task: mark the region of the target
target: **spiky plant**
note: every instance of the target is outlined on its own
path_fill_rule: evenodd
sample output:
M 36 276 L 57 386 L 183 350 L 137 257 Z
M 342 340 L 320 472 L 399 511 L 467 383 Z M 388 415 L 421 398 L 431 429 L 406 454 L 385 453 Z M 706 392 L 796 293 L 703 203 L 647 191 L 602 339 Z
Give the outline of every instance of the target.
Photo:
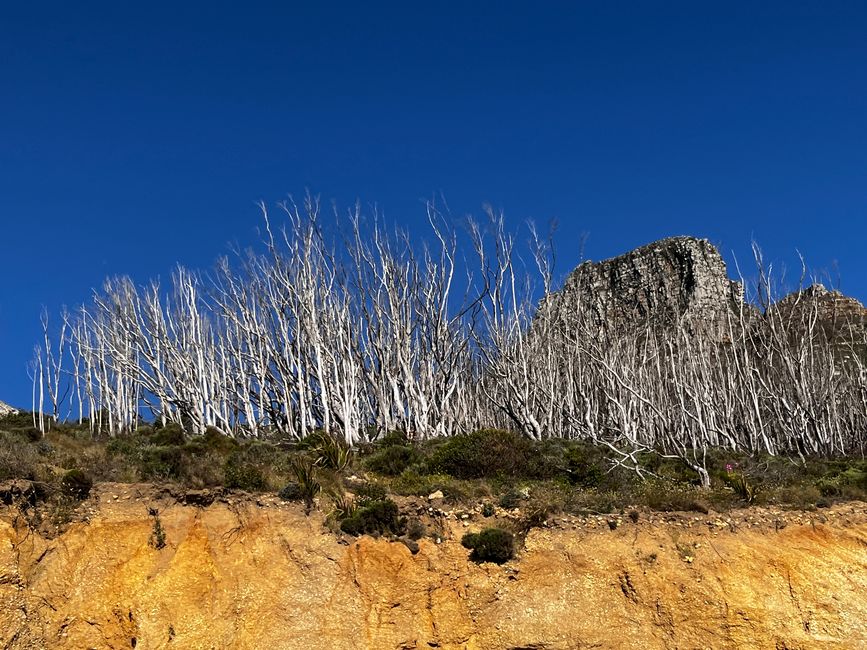
M 315 462 L 304 456 L 299 456 L 291 459 L 290 463 L 290 467 L 296 479 L 299 489 L 300 496 L 304 501 L 306 510 L 308 515 L 314 504 L 314 500 L 321 490 L 321 485 L 318 480 Z
M 349 463 L 351 455 L 351 451 L 346 443 L 335 435 L 320 430 L 311 434 L 311 438 L 312 448 L 316 456 L 315 463 L 320 466 L 338 471 L 342 471 Z

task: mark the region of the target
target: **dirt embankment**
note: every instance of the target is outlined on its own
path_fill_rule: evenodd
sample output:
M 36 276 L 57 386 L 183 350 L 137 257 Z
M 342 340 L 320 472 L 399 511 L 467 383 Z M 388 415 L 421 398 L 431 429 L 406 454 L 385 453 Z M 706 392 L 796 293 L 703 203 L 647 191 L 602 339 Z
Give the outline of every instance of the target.
M 404 544 L 371 539 L 341 540 L 323 530 L 321 514 L 306 518 L 299 507 L 268 498 L 230 498 L 204 506 L 185 505 L 143 486 L 101 485 L 78 512 L 84 519 L 51 540 L 31 531 L 15 508 L 0 508 L 0 647 L 12 649 L 57 648 L 300 648 L 650 648 L 867 648 L 867 503 L 851 503 L 817 513 L 774 516 L 774 525 L 733 525 L 715 514 L 622 521 L 614 530 L 597 522 L 560 520 L 554 527 L 532 530 L 518 559 L 503 566 L 472 564 L 457 540 L 466 527 L 459 517 L 446 522 L 454 531 L 454 539 L 422 540 L 415 556 Z M 166 546 L 154 549 L 154 520 L 147 508 L 158 509 Z M 469 530 L 483 524 L 471 516 Z M 739 522 L 750 522 L 750 513 L 741 513 Z

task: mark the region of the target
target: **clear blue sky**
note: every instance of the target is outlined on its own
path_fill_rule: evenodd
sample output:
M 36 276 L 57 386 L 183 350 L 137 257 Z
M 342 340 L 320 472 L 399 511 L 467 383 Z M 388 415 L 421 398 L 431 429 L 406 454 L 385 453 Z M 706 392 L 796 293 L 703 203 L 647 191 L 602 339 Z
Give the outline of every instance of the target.
M 754 237 L 772 258 L 791 262 L 796 248 L 817 268 L 838 269 L 845 292 L 867 299 L 864 256 L 867 240 L 867 3 L 789 2 L 603 2 L 269 3 L 4 3 L 0 18 L 0 399 L 27 406 L 30 391 L 25 368 L 39 334 L 38 311 L 82 302 L 105 275 L 127 273 L 140 280 L 167 275 L 175 262 L 205 268 L 233 242 L 252 244 L 259 219 L 254 200 L 275 201 L 308 188 L 340 203 L 376 202 L 393 221 L 415 228 L 423 218 L 421 199 L 442 191 L 455 214 L 476 213 L 485 201 L 505 209 L 511 222 L 559 220 L 559 270 L 566 272 L 577 260 L 580 234 L 589 233 L 586 255 L 596 260 L 673 233 L 705 236 L 744 259 Z

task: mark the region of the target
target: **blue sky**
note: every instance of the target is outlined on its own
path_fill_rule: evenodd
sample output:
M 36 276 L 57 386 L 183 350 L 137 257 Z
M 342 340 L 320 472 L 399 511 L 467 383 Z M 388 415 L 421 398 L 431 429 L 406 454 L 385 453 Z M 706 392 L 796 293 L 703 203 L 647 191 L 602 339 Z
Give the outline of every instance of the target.
M 342 205 L 376 203 L 390 220 L 416 231 L 424 221 L 423 199 L 441 191 L 455 216 L 478 212 L 485 201 L 505 210 L 510 223 L 558 221 L 558 269 L 564 273 L 577 263 L 581 233 L 588 233 L 585 254 L 596 260 L 670 234 L 708 236 L 727 255 L 747 259 L 750 239 L 759 240 L 769 258 L 792 265 L 799 249 L 813 266 L 839 275 L 843 291 L 867 300 L 864 254 L 867 225 L 867 4 L 788 2 L 575 2 L 303 3 L 5 3 L 0 15 L 0 400 L 29 405 L 26 365 L 39 334 L 39 310 L 81 303 L 106 275 L 167 276 L 175 262 L 205 268 L 233 242 L 252 244 L 260 220 L 254 201 L 273 202 L 308 189 Z

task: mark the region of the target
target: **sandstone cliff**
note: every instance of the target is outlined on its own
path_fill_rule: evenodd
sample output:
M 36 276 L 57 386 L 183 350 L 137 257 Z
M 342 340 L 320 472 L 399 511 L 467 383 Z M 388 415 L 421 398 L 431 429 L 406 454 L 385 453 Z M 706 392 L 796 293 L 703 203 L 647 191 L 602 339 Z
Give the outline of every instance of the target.
M 321 514 L 306 518 L 300 509 L 269 498 L 235 497 L 203 507 L 184 506 L 143 486 L 106 484 L 78 509 L 79 521 L 53 540 L 31 532 L 19 511 L 7 508 L 0 513 L 0 647 L 16 650 L 40 648 L 264 648 L 277 649 L 504 648 L 857 648 L 867 644 L 867 504 L 855 503 L 816 513 L 775 513 L 772 526 L 752 511 L 735 515 L 646 515 L 636 524 L 627 520 L 614 530 L 593 519 L 559 518 L 554 527 L 532 531 L 519 558 L 502 566 L 469 563 L 466 552 L 455 539 L 422 540 L 415 556 L 403 544 L 365 538 L 344 541 L 323 530 Z M 154 528 L 148 508 L 158 508 L 167 546 L 159 550 L 148 544 Z M 455 535 L 466 529 L 454 521 Z
M 580 318 L 588 319 L 591 326 L 600 328 L 644 323 L 648 320 L 668 322 L 683 315 L 696 322 L 713 323 L 723 321 L 728 310 L 737 308 L 743 303 L 743 290 L 740 284 L 729 279 L 725 263 L 718 251 L 708 240 L 682 236 L 665 239 L 643 246 L 618 257 L 596 263 L 589 261 L 582 263 L 568 276 L 561 290 L 549 296 L 540 307 L 540 313 L 563 323 L 573 324 Z

